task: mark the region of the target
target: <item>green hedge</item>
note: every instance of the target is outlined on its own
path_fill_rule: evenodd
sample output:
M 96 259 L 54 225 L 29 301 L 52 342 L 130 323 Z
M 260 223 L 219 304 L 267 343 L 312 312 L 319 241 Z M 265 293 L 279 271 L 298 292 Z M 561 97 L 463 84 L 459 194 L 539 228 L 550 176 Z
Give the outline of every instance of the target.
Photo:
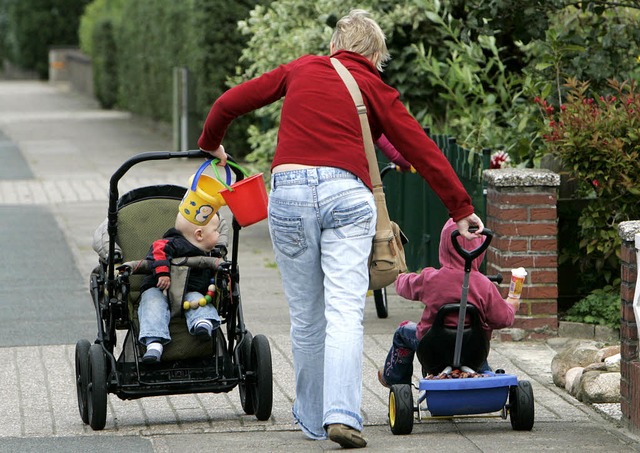
M 171 122 L 173 111 L 173 68 L 187 67 L 193 80 L 195 106 L 191 109 L 199 120 L 193 127 L 200 128 L 213 101 L 228 88 L 227 79 L 238 72 L 240 54 L 247 40 L 237 29 L 237 22 L 247 17 L 251 9 L 257 4 L 256 0 L 230 2 L 223 0 L 156 0 L 152 2 L 129 0 L 108 1 L 96 0 L 88 7 L 80 28 L 81 47 L 93 59 L 96 96 L 104 107 L 118 107 L 158 121 Z M 246 133 L 249 117 L 233 123 L 225 139 L 225 146 L 238 158 L 247 154 Z M 196 147 L 195 137 L 189 147 Z
M 74 46 L 78 44 L 78 26 L 80 17 L 90 0 L 4 0 L 0 3 L 1 41 L 0 48 L 3 57 L 20 68 L 26 70 L 36 71 L 41 78 L 46 79 L 48 75 L 48 58 L 49 48 L 53 46 Z
M 95 51 L 92 61 L 94 81 L 94 94 L 103 107 L 108 109 L 112 108 L 117 104 L 118 88 L 117 48 L 115 41 L 114 25 L 112 21 L 108 19 L 103 19 L 96 24 L 92 34 L 93 42 L 92 47 Z

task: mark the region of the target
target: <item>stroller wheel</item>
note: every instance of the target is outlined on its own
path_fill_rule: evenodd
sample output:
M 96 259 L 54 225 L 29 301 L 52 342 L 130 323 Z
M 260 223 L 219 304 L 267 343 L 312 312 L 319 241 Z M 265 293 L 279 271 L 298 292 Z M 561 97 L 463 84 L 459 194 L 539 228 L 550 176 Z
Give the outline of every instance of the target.
M 377 315 L 379 318 L 384 319 L 388 317 L 388 308 L 387 293 L 386 287 L 381 289 L 373 291 Z
M 391 385 L 389 396 L 389 423 L 392 433 L 396 435 L 411 434 L 413 427 L 413 400 L 411 390 L 411 386 L 408 384 Z
M 102 430 L 106 423 L 107 401 L 107 362 L 101 345 L 97 344 L 92 344 L 89 350 L 89 380 L 87 388 L 88 416 L 89 424 L 93 430 Z
M 76 384 L 78 407 L 81 418 L 84 424 L 88 424 L 89 422 L 87 402 L 87 388 L 89 377 L 89 350 L 91 346 L 90 342 L 85 339 L 81 339 L 76 343 L 75 352 L 75 362 Z
M 534 404 L 533 391 L 531 385 L 528 381 L 519 381 L 516 386 L 511 386 L 509 393 L 509 411 L 512 428 L 519 431 L 530 431 L 534 424 Z
M 247 331 L 240 346 L 239 355 L 240 365 L 245 378 L 240 381 L 238 386 L 241 404 L 243 410 L 247 415 L 251 415 L 255 414 L 255 409 L 251 395 L 250 388 L 251 384 L 247 382 L 247 376 L 247 371 L 251 370 L 251 348 L 253 337 L 251 333 Z M 251 380 L 251 376 L 248 379 Z
M 268 420 L 271 415 L 272 408 L 273 392 L 272 359 L 268 339 L 263 335 L 256 335 L 253 339 L 251 346 L 251 370 L 253 371 L 255 382 L 250 386 L 252 403 L 255 410 L 255 415 L 257 419 L 262 421 Z

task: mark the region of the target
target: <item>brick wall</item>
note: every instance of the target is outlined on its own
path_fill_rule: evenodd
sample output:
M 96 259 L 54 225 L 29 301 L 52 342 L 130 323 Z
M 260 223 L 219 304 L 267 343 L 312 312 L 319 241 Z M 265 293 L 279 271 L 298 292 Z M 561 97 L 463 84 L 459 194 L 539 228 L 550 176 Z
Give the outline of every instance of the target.
M 638 275 L 637 256 L 640 245 L 640 221 L 620 223 L 619 233 L 622 240 L 621 255 L 621 324 L 620 328 L 621 346 L 621 411 L 630 429 L 640 433 L 640 368 L 638 344 L 638 326 L 634 312 L 633 305 L 635 292 L 640 290 L 636 286 Z
M 502 293 L 506 298 L 512 269 L 523 266 L 528 272 L 523 289 L 520 308 L 513 327 L 523 329 L 528 338 L 546 337 L 557 332 L 558 323 L 557 316 L 557 215 L 556 210 L 557 192 L 560 181 L 559 175 L 544 169 L 503 169 L 484 171 L 484 178 L 487 183 L 487 204 L 486 227 L 494 231 L 494 238 L 487 252 L 487 274 L 503 273 L 504 281 L 500 288 Z

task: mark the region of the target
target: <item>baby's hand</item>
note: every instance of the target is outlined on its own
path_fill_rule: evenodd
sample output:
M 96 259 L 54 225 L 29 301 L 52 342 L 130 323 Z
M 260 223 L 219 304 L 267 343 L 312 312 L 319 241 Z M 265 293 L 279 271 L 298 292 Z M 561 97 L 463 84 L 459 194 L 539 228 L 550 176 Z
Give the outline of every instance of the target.
M 162 276 L 158 278 L 157 287 L 162 290 L 165 290 L 169 289 L 171 281 L 169 276 Z

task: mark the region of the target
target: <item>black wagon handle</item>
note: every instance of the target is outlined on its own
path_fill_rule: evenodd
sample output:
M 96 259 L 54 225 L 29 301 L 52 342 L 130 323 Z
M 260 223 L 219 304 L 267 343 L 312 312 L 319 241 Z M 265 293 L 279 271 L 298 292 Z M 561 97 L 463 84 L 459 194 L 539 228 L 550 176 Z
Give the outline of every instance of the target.
M 481 255 L 489 246 L 493 237 L 493 232 L 485 227 L 480 234 L 485 236 L 483 243 L 475 249 L 470 251 L 464 249 L 456 239 L 461 233 L 457 230 L 452 231 L 451 235 L 453 246 L 458 253 L 465 261 L 465 272 L 470 272 L 471 268 L 471 264 L 473 260 Z M 473 228 L 469 230 L 473 232 Z
M 456 332 L 456 339 L 454 349 L 454 357 L 453 364 L 454 368 L 460 368 L 461 364 L 461 352 L 464 326 L 466 315 L 466 309 L 470 274 L 473 260 L 481 255 L 488 247 L 493 237 L 493 232 L 485 228 L 480 234 L 485 236 L 483 243 L 475 249 L 471 251 L 465 250 L 459 243 L 456 238 L 461 235 L 458 230 L 454 230 L 451 235 L 452 240 L 455 250 L 464 258 L 465 264 L 465 268 L 458 320 Z M 474 229 L 469 230 L 474 232 Z

